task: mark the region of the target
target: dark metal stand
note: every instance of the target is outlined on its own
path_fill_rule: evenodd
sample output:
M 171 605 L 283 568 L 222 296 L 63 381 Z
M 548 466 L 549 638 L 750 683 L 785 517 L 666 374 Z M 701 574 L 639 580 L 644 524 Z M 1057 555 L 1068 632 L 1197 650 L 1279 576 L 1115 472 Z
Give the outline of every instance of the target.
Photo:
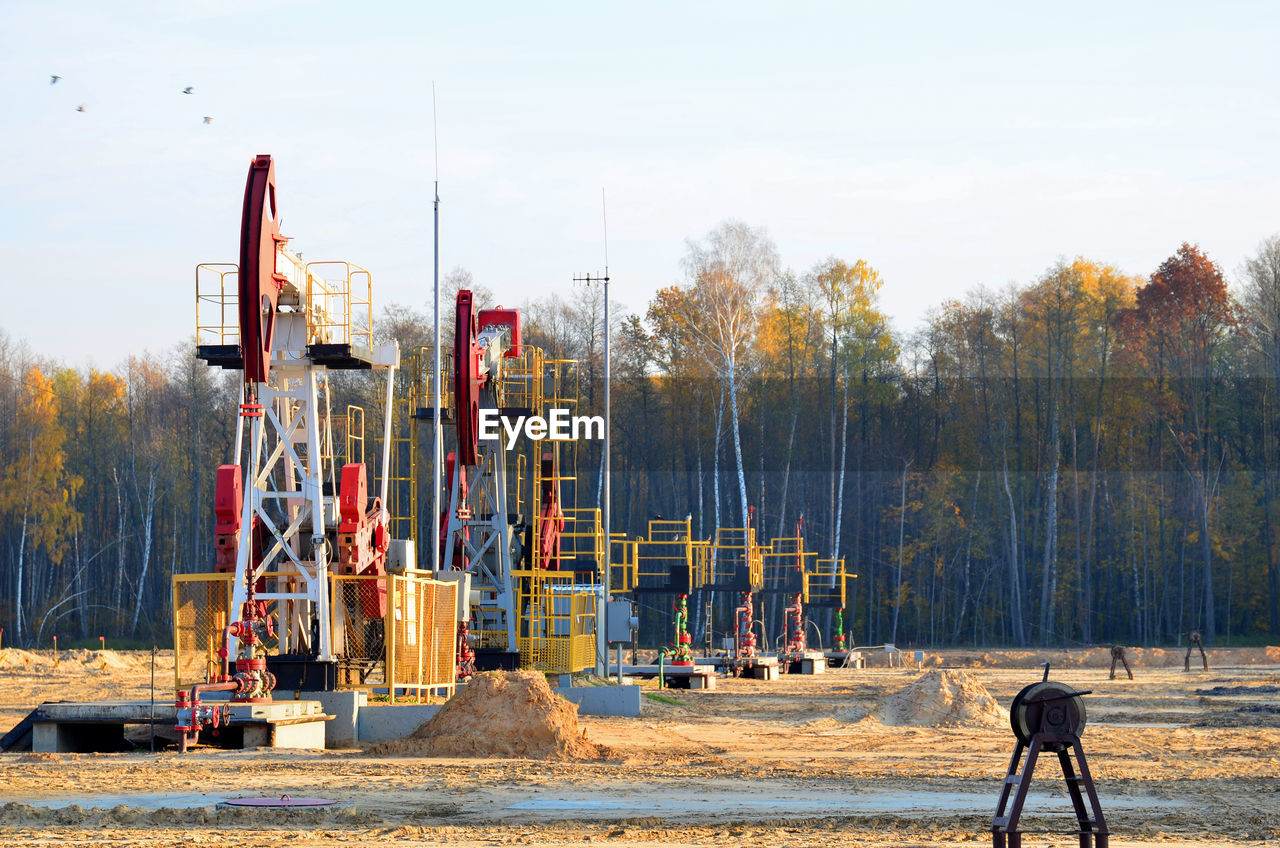
M 1008 767 L 991 827 L 994 848 L 1022 848 L 1022 834 L 1029 833 L 1075 834 L 1078 838 L 1080 848 L 1109 848 L 1109 833 L 1080 741 L 1086 722 L 1086 710 L 1082 698 L 1089 691 L 1074 691 L 1068 687 L 1048 680 L 1049 666 L 1046 662 L 1043 681 L 1026 687 L 1016 695 L 1010 708 L 1010 725 L 1018 741 Z M 1077 829 L 1073 831 L 1046 830 L 1024 831 L 1019 828 L 1020 819 L 1038 758 L 1042 751 L 1057 754 L 1062 772 L 1077 820 Z
M 1108 848 L 1109 834 L 1095 788 L 1079 738 L 1071 734 L 1055 733 L 1035 733 L 1029 745 L 1019 740 L 1010 763 L 992 824 L 993 848 L 1021 848 L 1023 833 L 1071 833 L 1071 831 L 1025 831 L 1018 829 L 1019 821 L 1037 760 L 1042 751 L 1056 752 L 1079 825 L 1077 832 L 1080 848 Z M 1025 765 L 1018 771 L 1024 750 L 1026 754 Z M 1071 763 L 1073 751 L 1076 764 Z M 1084 801 L 1087 793 L 1088 807 Z
M 1125 670 L 1130 680 L 1134 679 L 1132 671 L 1127 660 L 1125 649 L 1121 646 L 1113 646 L 1111 650 L 1112 661 L 1109 679 L 1115 679 L 1117 663 L 1122 663 Z

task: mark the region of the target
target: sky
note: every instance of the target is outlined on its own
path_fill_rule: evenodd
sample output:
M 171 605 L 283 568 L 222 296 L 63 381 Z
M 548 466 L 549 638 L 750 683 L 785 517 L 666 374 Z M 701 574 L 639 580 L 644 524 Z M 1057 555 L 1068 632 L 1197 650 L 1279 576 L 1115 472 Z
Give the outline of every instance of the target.
M 432 294 L 432 190 L 439 178 L 441 273 L 464 266 L 506 306 L 571 290 L 573 275 L 605 270 L 601 191 L 607 200 L 608 259 L 613 303 L 642 314 L 656 288 L 680 281 L 685 245 L 729 218 L 768 230 L 785 265 L 801 273 L 828 257 L 866 260 L 882 272 L 881 306 L 902 333 L 918 329 L 929 309 L 976 288 L 1031 283 L 1058 259 L 1082 255 L 1145 277 L 1184 241 L 1196 242 L 1231 276 L 1262 239 L 1280 230 L 1280 5 L 1272 2 L 706 2 L 584 3 L 46 2 L 7 1 L 0 6 L 0 255 L 4 267 L 0 330 L 39 354 L 79 367 L 112 368 L 130 354 L 164 353 L 193 334 L 195 264 L 236 259 L 245 174 L 255 153 L 275 156 L 281 227 L 308 259 L 348 259 L 373 271 L 375 308 L 394 302 L 427 311 Z

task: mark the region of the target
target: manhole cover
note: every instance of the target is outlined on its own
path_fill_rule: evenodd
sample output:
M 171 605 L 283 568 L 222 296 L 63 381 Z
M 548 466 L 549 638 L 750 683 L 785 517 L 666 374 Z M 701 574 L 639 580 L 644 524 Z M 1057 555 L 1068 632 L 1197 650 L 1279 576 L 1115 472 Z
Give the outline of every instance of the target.
M 341 802 L 335 800 L 316 798 L 302 798 L 283 795 L 278 797 L 236 798 L 222 802 L 229 806 L 274 808 L 297 807 L 320 807 L 338 804 Z

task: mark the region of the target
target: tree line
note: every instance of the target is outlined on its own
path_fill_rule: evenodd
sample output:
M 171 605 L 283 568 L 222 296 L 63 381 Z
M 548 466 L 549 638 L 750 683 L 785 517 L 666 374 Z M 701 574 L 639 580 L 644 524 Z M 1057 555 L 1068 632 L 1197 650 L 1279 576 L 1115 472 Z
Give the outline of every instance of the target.
M 1195 245 L 1185 243 L 1141 277 L 1086 258 L 1056 261 L 1037 278 L 996 290 L 980 288 L 938 305 L 911 332 L 897 332 L 879 306 L 882 277 L 867 258 L 830 258 L 803 272 L 787 268 L 765 230 L 730 220 L 687 244 L 678 279 L 658 292 L 642 313 L 614 307 L 612 327 L 613 531 L 639 535 L 651 517 L 690 517 L 697 537 L 752 520 L 761 540 L 788 535 L 803 514 L 807 546 L 855 571 L 844 618 L 858 643 L 1038 645 L 1177 642 L 1193 629 L 1218 642 L 1280 635 L 1280 565 L 1277 547 L 1280 423 L 1280 235 L 1265 240 L 1231 279 Z M 231 457 L 239 374 L 207 367 L 188 343 L 99 372 L 39 358 L 17 340 L 0 334 L 0 620 L 7 642 L 46 644 L 52 635 L 168 640 L 172 574 L 211 570 L 213 470 Z M 599 414 L 603 401 L 603 291 L 577 288 L 524 305 L 525 339 L 557 358 L 578 359 L 582 409 Z M 430 343 L 430 311 L 392 304 L 382 310 L 375 331 L 410 352 Z M 579 448 L 577 506 L 598 505 L 600 444 Z M 334 408 L 380 396 L 376 380 L 347 372 L 333 376 Z M 482 306 L 496 299 L 458 268 L 445 279 L 445 293 L 473 287 Z M 382 427 L 369 420 L 367 456 L 374 457 Z

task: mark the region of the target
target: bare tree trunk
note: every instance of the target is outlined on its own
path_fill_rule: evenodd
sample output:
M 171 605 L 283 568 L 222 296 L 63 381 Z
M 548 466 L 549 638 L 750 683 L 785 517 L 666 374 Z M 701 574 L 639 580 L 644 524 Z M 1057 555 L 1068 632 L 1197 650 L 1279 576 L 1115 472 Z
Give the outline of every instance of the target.
M 845 471 L 848 441 L 848 376 L 846 372 L 844 382 L 840 457 L 838 469 L 837 498 L 832 534 L 832 559 L 838 559 L 840 554 L 840 532 L 842 521 L 844 494 Z
M 1059 415 L 1058 400 L 1054 388 L 1050 427 L 1050 461 L 1046 497 L 1046 533 L 1043 562 L 1040 626 L 1041 630 L 1041 644 L 1048 645 L 1055 626 L 1054 603 L 1057 580 L 1057 494 L 1060 459 L 1058 420 Z
M 1212 640 L 1216 632 L 1214 590 L 1212 568 L 1212 546 L 1210 537 L 1209 514 L 1209 494 L 1207 481 L 1197 474 L 1193 481 L 1193 490 L 1195 494 L 1199 531 L 1204 583 L 1203 587 L 1205 616 L 1204 623 L 1204 634 L 1207 639 Z
M 24 631 L 23 589 L 24 573 L 25 541 L 27 534 L 27 529 L 29 518 L 28 511 L 24 509 L 21 525 L 18 550 L 16 580 L 16 613 L 15 617 L 16 643 L 23 643 Z
M 130 635 L 135 636 L 145 588 L 152 544 L 152 529 L 154 514 L 156 483 L 156 476 L 157 472 L 153 469 L 149 475 L 145 510 L 144 515 L 144 530 L 142 563 L 136 590 L 134 611 L 130 627 Z
M 892 622 L 890 643 L 896 643 L 901 602 L 902 577 L 904 562 L 905 510 L 907 475 L 912 460 L 904 460 L 901 481 L 899 541 L 898 561 L 895 580 L 895 589 L 894 612 Z
M 733 442 L 735 453 L 736 468 L 741 502 L 743 526 L 747 527 L 749 507 L 740 435 L 739 413 L 737 391 L 737 378 L 735 365 L 731 363 L 728 370 L 728 382 Z
M 125 536 L 125 520 L 124 503 L 121 483 L 114 467 L 112 471 L 116 490 L 117 500 L 117 566 L 114 584 L 113 599 L 111 612 L 115 615 L 119 615 L 122 603 L 125 577 L 126 547 L 124 540 Z
M 1009 530 L 1007 536 L 1009 574 L 1010 614 L 1013 639 L 1018 646 L 1025 646 L 1026 639 L 1023 621 L 1017 523 L 1017 513 L 1009 477 L 1006 453 L 1003 471 L 1003 483 L 1009 507 Z
M 788 433 L 788 437 L 784 468 L 782 478 L 778 519 L 778 529 L 776 535 L 782 537 L 785 531 L 785 521 L 789 488 L 791 465 L 797 428 L 799 412 L 799 396 L 793 393 L 792 411 Z

